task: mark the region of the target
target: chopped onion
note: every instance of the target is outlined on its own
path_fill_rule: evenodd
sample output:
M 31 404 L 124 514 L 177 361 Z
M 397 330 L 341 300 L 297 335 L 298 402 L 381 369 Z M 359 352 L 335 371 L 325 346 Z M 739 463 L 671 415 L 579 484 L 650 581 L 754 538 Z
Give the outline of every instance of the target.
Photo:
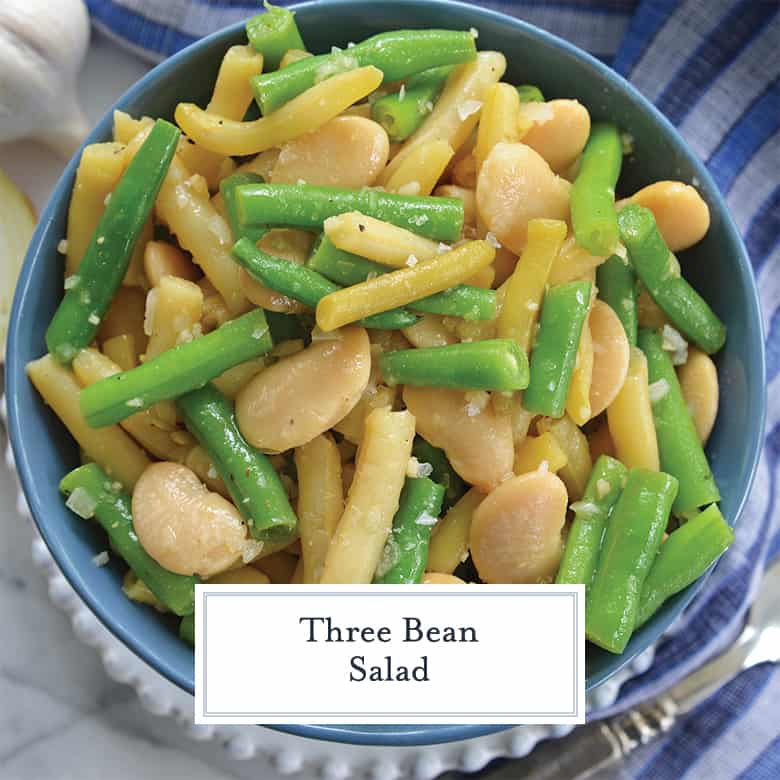
M 76 487 L 66 501 L 66 506 L 83 519 L 90 519 L 94 517 L 97 501 L 84 488 Z

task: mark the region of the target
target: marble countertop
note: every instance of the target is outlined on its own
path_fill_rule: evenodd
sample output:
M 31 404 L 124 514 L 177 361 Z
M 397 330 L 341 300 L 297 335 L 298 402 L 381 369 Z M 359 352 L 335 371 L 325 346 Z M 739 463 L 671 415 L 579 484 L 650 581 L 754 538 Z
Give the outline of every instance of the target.
M 109 680 L 96 653 L 76 639 L 67 616 L 56 608 L 49 599 L 44 575 L 32 565 L 31 548 L 34 528 L 16 512 L 16 485 L 14 477 L 3 464 L 0 473 L 0 613 L 4 619 L 0 646 L 0 776 L 5 780 L 132 780 L 160 777 L 169 780 L 219 780 L 230 778 L 281 778 L 262 757 L 245 763 L 233 760 L 214 742 L 193 742 L 173 719 L 153 716 L 143 709 L 133 688 Z M 144 73 L 148 66 L 94 34 L 79 86 L 84 109 L 94 123 L 118 95 Z M 0 166 L 22 187 L 40 211 L 65 162 L 35 142 L 0 144 Z M 6 447 L 5 433 L 0 426 L 0 454 Z

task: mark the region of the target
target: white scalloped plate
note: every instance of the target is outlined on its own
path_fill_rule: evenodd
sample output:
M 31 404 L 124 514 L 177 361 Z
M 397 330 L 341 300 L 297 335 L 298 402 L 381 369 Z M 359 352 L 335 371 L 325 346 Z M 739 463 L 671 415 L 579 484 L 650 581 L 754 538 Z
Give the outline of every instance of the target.
M 345 780 L 357 775 L 378 780 L 430 780 L 446 770 L 477 771 L 496 757 L 521 757 L 529 753 L 540 740 L 565 736 L 572 728 L 568 726 L 538 726 L 518 727 L 470 740 L 426 746 L 399 747 L 363 746 L 307 739 L 259 726 L 200 726 L 193 723 L 193 705 L 191 696 L 168 681 L 129 650 L 97 619 L 65 579 L 32 522 L 35 538 L 32 545 L 33 560 L 48 579 L 50 597 L 54 604 L 69 615 L 76 636 L 99 653 L 107 673 L 113 680 L 130 685 L 135 689 L 143 706 L 154 715 L 174 717 L 190 737 L 200 741 L 214 741 L 236 760 L 248 760 L 262 754 L 271 760 L 279 773 L 289 775 L 305 772 L 311 777 L 317 776 L 327 780 Z M 614 703 L 622 683 L 646 670 L 652 663 L 655 651 L 652 646 L 600 687 L 587 695 L 588 709 L 602 709 Z M 25 498 L 17 482 L 17 512 L 32 521 Z M 10 446 L 6 449 L 6 461 L 10 471 L 17 474 Z M 6 420 L 5 399 L 0 397 L 0 419 Z

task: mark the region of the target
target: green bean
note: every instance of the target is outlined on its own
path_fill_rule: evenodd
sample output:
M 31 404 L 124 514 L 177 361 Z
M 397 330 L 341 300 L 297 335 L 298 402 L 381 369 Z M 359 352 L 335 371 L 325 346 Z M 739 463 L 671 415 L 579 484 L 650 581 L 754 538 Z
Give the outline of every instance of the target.
M 585 584 L 586 591 L 590 589 L 603 538 L 604 531 L 611 513 L 621 493 L 628 474 L 626 467 L 619 461 L 606 455 L 601 455 L 594 465 L 581 500 L 572 505 L 575 516 L 568 535 L 563 556 L 556 579 L 556 584 Z
M 671 534 L 662 544 L 643 586 L 636 623 L 637 628 L 645 623 L 668 598 L 682 590 L 704 574 L 732 543 L 734 539 L 733 531 L 726 522 L 717 506 L 713 504 L 686 522 Z
M 284 295 L 295 299 L 312 308 L 316 308 L 318 302 L 327 295 L 341 288 L 312 269 L 272 256 L 258 249 L 252 241 L 243 237 L 233 247 L 233 256 L 250 275 L 266 286 Z M 394 309 L 361 320 L 360 324 L 368 328 L 393 330 L 407 327 L 417 321 L 417 317 L 404 309 Z
M 633 268 L 653 299 L 680 332 L 709 354 L 716 352 L 723 346 L 726 338 L 726 328 L 706 302 L 680 274 L 679 263 L 664 241 L 651 211 L 635 204 L 628 204 L 618 213 L 620 236 L 627 249 Z
M 393 82 L 439 66 L 460 64 L 475 59 L 476 49 L 473 36 L 468 32 L 429 29 L 425 30 L 396 30 L 375 35 L 346 50 L 334 50 L 329 54 L 303 59 L 281 70 L 252 77 L 250 83 L 261 112 L 266 115 L 329 76 L 359 67 L 374 66 L 383 72 L 385 82 Z
M 272 340 L 275 345 L 287 340 L 304 340 L 309 336 L 310 328 L 306 328 L 298 315 L 275 312 L 266 309 L 265 314 L 269 327 Z
M 459 240 L 463 225 L 464 213 L 462 201 L 456 198 L 402 195 L 369 189 L 356 190 L 300 184 L 256 184 L 237 187 L 236 194 L 241 227 L 286 226 L 307 229 L 321 229 L 325 219 L 345 212 L 356 211 L 394 224 L 426 237 L 444 241 Z
M 529 372 L 527 358 L 524 351 L 514 339 L 489 339 L 476 342 L 462 343 L 436 347 L 408 349 L 385 352 L 380 356 L 380 370 L 385 381 L 391 386 L 399 384 L 418 386 L 430 386 L 464 390 L 478 390 L 511 391 L 523 389 L 528 385 Z
M 607 255 L 613 252 L 618 242 L 618 227 L 615 209 L 615 188 L 622 165 L 622 144 L 619 131 L 613 124 L 597 123 L 592 126 L 589 138 L 582 154 L 579 171 L 571 189 L 571 215 L 573 230 L 577 243 L 594 255 Z
M 673 510 L 679 515 L 720 500 L 720 494 L 701 444 L 689 410 L 683 396 L 675 370 L 668 352 L 663 349 L 663 340 L 661 334 L 652 330 L 639 329 L 638 344 L 647 358 L 649 383 L 654 386 L 651 397 L 661 468 L 679 479 L 680 486 Z
M 638 319 L 636 275 L 630 265 L 617 255 L 613 255 L 598 267 L 596 279 L 599 297 L 611 307 L 620 320 L 626 333 L 629 344 L 635 346 L 637 342 Z
M 160 602 L 177 615 L 184 616 L 192 614 L 194 610 L 194 587 L 201 580 L 196 576 L 186 576 L 174 573 L 163 568 L 143 549 L 133 528 L 130 496 L 119 488 L 97 464 L 91 463 L 75 469 L 65 476 L 60 483 L 59 490 L 68 497 L 67 505 L 78 515 L 85 518 L 94 516 L 107 533 L 113 550 L 123 558 L 133 572 L 149 589 Z
M 175 152 L 180 133 L 179 129 L 164 120 L 157 120 L 148 136 L 128 166 L 112 193 L 75 275 L 68 280 L 66 293 L 47 329 L 45 338 L 49 352 L 61 363 L 70 364 L 77 353 L 92 342 L 117 290 L 121 284 L 137 241 L 150 213 L 162 182 Z
M 82 390 L 80 396 L 81 411 L 90 427 L 98 428 L 116 423 L 163 400 L 175 399 L 202 386 L 234 366 L 267 353 L 273 347 L 263 309 L 257 309 L 226 323 L 216 330 L 192 341 L 183 343 L 132 369 L 106 378 Z
M 467 320 L 490 320 L 495 318 L 497 309 L 496 294 L 494 290 L 463 284 L 421 299 L 409 304 L 409 308 L 418 311 L 455 317 L 460 317 Z M 394 270 L 336 247 L 324 232 L 316 244 L 310 257 L 306 265 L 339 285 L 350 286 Z
M 263 183 L 264 179 L 260 175 L 252 173 L 237 173 L 221 180 L 219 185 L 229 225 L 233 236 L 233 240 L 236 241 L 245 236 L 255 242 L 259 240 L 269 231 L 265 228 L 242 227 L 238 218 L 235 190 L 238 185 Z
M 182 640 L 193 646 L 195 643 L 195 634 L 194 615 L 190 615 L 182 618 L 179 625 L 179 635 Z
M 419 435 L 416 435 L 413 446 L 413 456 L 421 463 L 426 463 L 432 467 L 430 478 L 444 487 L 445 491 L 442 507 L 442 511 L 446 511 L 460 499 L 465 493 L 467 488 L 465 483 L 452 467 L 443 450 L 433 446 Z
M 634 468 L 629 474 L 626 484 L 609 520 L 591 589 L 586 604 L 586 636 L 592 642 L 613 653 L 622 653 L 635 626 L 643 585 L 655 558 L 668 522 L 670 510 L 678 488 L 677 480 L 669 474 Z
M 427 562 L 429 545 L 433 527 L 441 512 L 442 502 L 445 490 L 443 486 L 427 478 L 407 478 L 399 502 L 399 508 L 394 517 L 392 531 L 386 543 L 374 581 L 381 584 L 416 584 L 422 581 Z
M 372 118 L 386 130 L 391 141 L 396 142 L 403 141 L 415 132 L 433 108 L 452 70 L 452 66 L 442 66 L 415 75 L 404 85 L 403 90 L 388 94 L 373 103 L 371 111 Z
M 297 518 L 290 504 L 285 488 L 267 457 L 247 443 L 237 426 L 233 404 L 211 383 L 178 398 L 177 404 L 187 428 L 209 454 L 216 470 L 226 485 L 235 505 L 244 517 L 253 537 L 261 541 L 274 540 L 291 536 L 297 530 Z
M 523 397 L 523 405 L 526 410 L 552 417 L 561 417 L 564 412 L 583 325 L 588 313 L 592 283 L 585 281 L 577 281 L 550 287 L 544 297 L 537 339 L 532 351 L 530 365 L 530 381 Z
M 278 68 L 283 55 L 290 49 L 306 50 L 294 17 L 294 12 L 284 8 L 273 6 L 266 0 L 264 1 L 265 12 L 249 19 L 246 23 L 246 32 L 250 43 L 254 49 L 263 55 L 263 65 L 265 70 L 272 70 Z
M 542 92 L 538 86 L 528 84 L 515 86 L 521 102 L 545 102 L 545 98 Z

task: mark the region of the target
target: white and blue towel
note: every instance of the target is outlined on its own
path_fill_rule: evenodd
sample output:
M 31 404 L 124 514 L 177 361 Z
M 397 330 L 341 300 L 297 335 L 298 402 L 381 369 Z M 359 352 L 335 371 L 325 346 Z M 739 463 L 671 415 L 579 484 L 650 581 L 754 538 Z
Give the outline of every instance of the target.
M 752 495 L 741 522 L 735 544 L 671 634 L 659 645 L 653 667 L 624 686 L 612 711 L 624 709 L 663 690 L 734 639 L 766 563 L 780 554 L 780 513 L 777 494 L 780 451 L 780 141 L 780 4 L 773 0 L 508 0 L 477 3 L 518 17 L 565 38 L 600 58 L 631 81 L 671 119 L 690 145 L 706 163 L 722 191 L 746 243 L 760 291 L 766 337 L 769 406 L 763 456 Z M 780 776 L 780 671 L 765 664 L 746 672 L 685 718 L 670 737 L 642 749 L 614 774 L 622 780 L 728 779 L 777 780 Z M 160 60 L 206 34 L 256 13 L 261 3 L 243 0 L 86 0 L 96 25 L 151 59 Z

